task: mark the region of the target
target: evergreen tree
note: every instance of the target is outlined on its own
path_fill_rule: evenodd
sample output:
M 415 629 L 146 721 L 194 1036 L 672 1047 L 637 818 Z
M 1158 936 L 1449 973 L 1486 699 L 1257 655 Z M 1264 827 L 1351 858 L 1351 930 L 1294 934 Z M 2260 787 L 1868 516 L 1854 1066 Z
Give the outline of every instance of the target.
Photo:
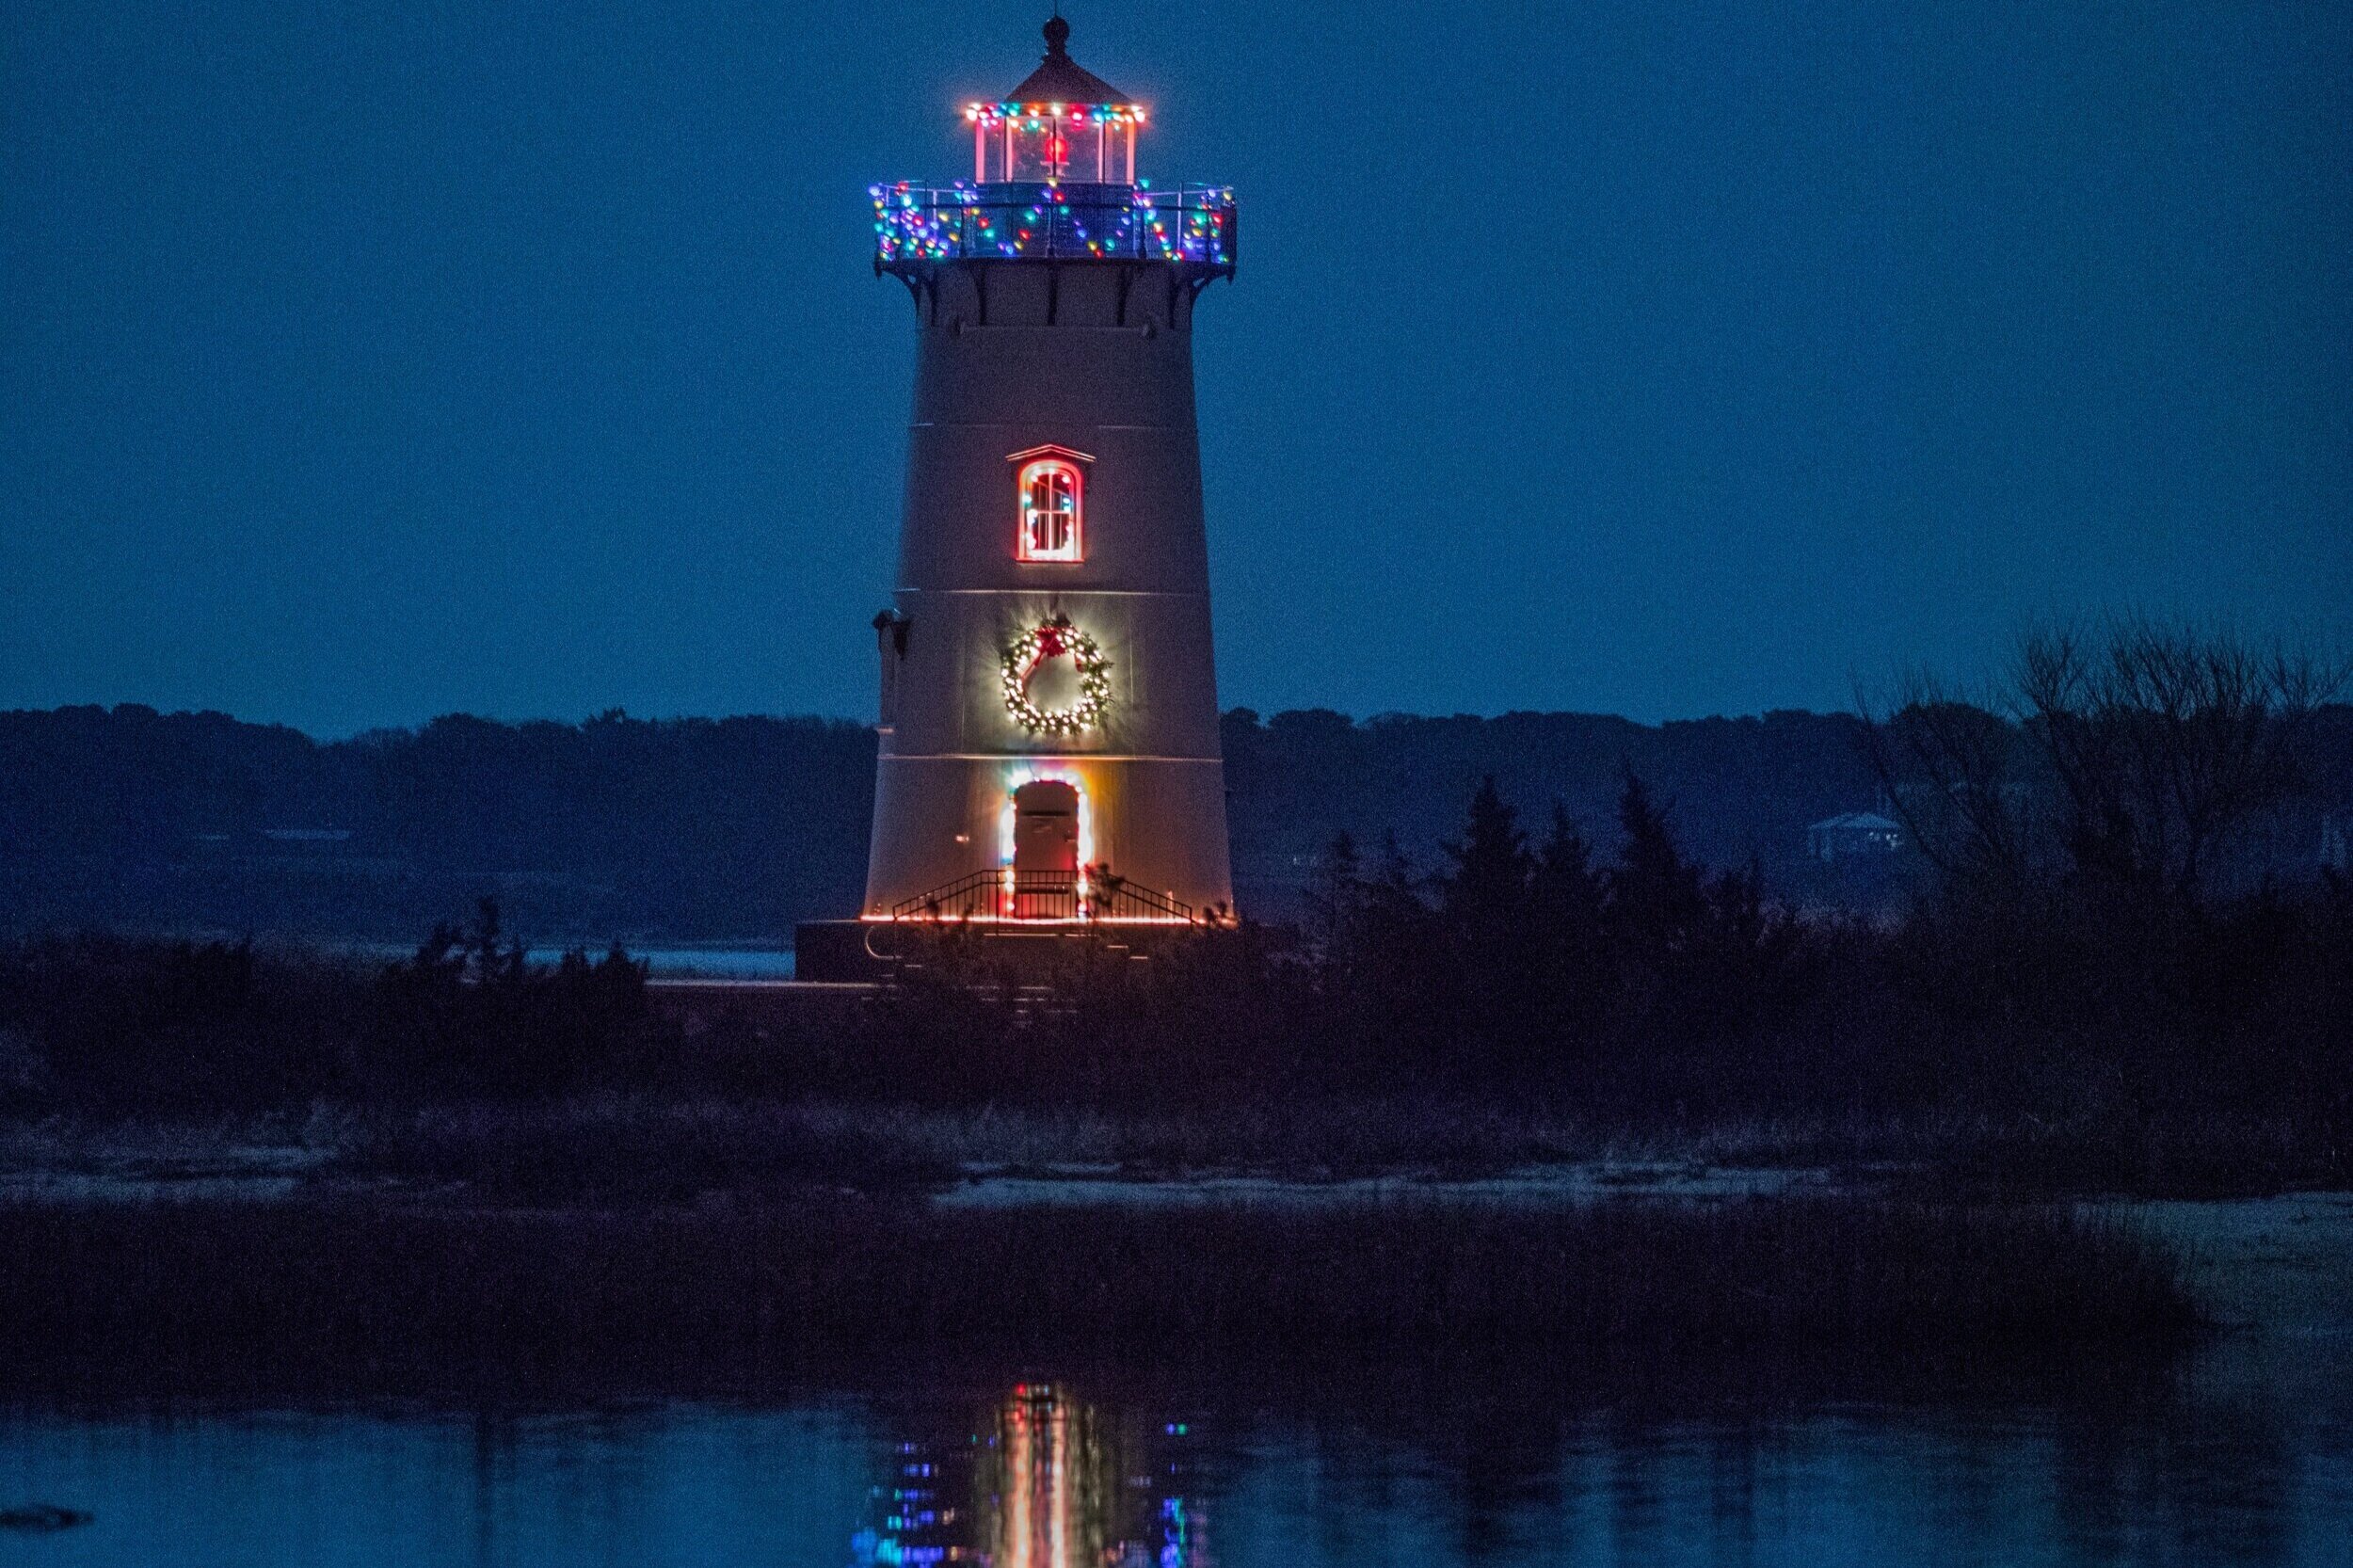
M 1555 802 L 1548 834 L 1536 853 L 1529 890 L 1539 954 L 1541 1000 L 1554 1032 L 1563 1041 L 1591 1042 L 1605 1022 L 1612 987 L 1606 917 L 1608 891 L 1605 876 L 1593 866 L 1592 850 L 1564 806 Z
M 1353 836 L 1343 829 L 1336 833 L 1313 867 L 1305 894 L 1310 937 L 1318 946 L 1321 959 L 1327 966 L 1337 961 L 1351 942 L 1360 922 L 1366 891 L 1360 858 Z
M 1529 880 L 1534 865 L 1513 810 L 1500 796 L 1492 775 L 1484 776 L 1472 801 L 1463 839 L 1442 846 L 1455 868 L 1440 884 L 1441 908 L 1450 920 L 1468 935 L 1490 936 L 1526 920 Z
M 1572 926 L 1597 926 L 1607 890 L 1602 877 L 1593 865 L 1592 847 L 1578 830 L 1564 806 L 1555 801 L 1548 834 L 1535 855 L 1529 885 L 1530 901 L 1542 918 L 1551 923 Z
M 1617 810 L 1624 841 L 1608 879 L 1611 922 L 1621 946 L 1654 963 L 1689 949 L 1706 912 L 1703 871 L 1685 857 L 1668 822 L 1667 809 L 1656 801 L 1645 783 L 1629 769 L 1625 775 Z

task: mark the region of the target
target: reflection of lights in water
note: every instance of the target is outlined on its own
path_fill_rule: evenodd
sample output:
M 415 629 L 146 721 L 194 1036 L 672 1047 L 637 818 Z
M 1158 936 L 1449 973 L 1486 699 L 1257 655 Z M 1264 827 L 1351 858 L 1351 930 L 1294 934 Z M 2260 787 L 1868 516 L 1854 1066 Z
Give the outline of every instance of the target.
M 1191 1430 L 1183 1424 L 1125 1421 L 1048 1384 L 1019 1384 L 957 1441 L 902 1444 L 891 1484 L 872 1489 L 879 1522 L 852 1540 L 856 1565 L 965 1563 L 999 1568 L 1206 1568 L 1197 1499 L 1183 1496 L 1184 1471 L 1175 1449 Z
M 943 1496 L 939 1463 L 925 1456 L 920 1444 L 902 1443 L 897 1451 L 892 1483 L 872 1489 L 881 1515 L 878 1526 L 859 1530 L 852 1539 L 853 1562 L 857 1565 L 920 1564 L 971 1560 L 970 1554 L 945 1544 L 962 1525 L 962 1511 Z
M 998 1480 L 1000 1527 L 991 1561 L 1002 1568 L 1068 1568 L 1074 1534 L 1085 1535 L 1097 1519 L 1073 1521 L 1073 1469 L 1092 1459 L 1092 1413 L 1083 1411 L 1075 1418 L 1070 1404 L 1057 1398 L 1049 1385 L 1018 1385 L 999 1416 L 1004 1464 Z

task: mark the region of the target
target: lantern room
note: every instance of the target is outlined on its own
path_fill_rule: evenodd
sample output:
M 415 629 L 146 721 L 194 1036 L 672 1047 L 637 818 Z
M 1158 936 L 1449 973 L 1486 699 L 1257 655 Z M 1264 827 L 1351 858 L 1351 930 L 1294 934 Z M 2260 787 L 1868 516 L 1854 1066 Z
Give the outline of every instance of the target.
M 1077 64 L 1065 52 L 1070 25 L 1057 14 L 1044 25 L 1047 52 L 1038 67 L 1001 103 L 968 104 L 965 114 L 974 132 L 973 183 L 1064 183 L 1136 184 L 1136 137 L 1144 111 L 1112 86 Z
M 898 275 L 920 295 L 934 285 L 936 268 L 970 260 L 1183 264 L 1185 280 L 1193 287 L 1233 273 L 1238 241 L 1236 205 L 1231 188 L 1187 184 L 1159 189 L 1137 172 L 1137 141 L 1145 112 L 1119 90 L 1077 64 L 1067 53 L 1070 25 L 1057 15 L 1044 25 L 1048 49 L 1039 66 L 1001 102 L 968 104 L 964 112 L 973 136 L 972 175 L 943 187 L 905 181 L 872 186 L 877 272 Z

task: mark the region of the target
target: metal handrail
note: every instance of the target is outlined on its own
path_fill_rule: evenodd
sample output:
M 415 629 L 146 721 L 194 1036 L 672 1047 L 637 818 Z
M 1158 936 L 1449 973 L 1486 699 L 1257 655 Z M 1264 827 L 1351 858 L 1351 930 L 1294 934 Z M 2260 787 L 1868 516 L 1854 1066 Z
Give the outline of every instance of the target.
M 886 269 L 962 259 L 1137 260 L 1191 263 L 1219 274 L 1231 274 L 1238 252 L 1238 206 L 1229 187 L 1187 184 L 1161 191 L 1140 185 L 1016 184 L 937 187 L 905 183 L 872 186 L 878 265 Z
M 924 894 L 900 901 L 891 909 L 894 920 L 1051 921 L 1135 919 L 1193 920 L 1194 906 L 1108 874 L 1091 877 L 1082 898 L 1076 873 L 1031 871 L 1011 872 L 1001 870 L 974 872 Z

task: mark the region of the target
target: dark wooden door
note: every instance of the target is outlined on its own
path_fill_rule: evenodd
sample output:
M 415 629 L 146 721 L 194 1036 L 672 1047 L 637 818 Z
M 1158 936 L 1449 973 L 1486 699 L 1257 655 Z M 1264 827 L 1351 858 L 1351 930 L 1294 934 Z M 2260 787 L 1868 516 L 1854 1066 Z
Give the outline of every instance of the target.
M 1015 916 L 1025 919 L 1068 917 L 1076 915 L 1076 884 L 1079 866 L 1078 790 L 1066 782 L 1041 780 L 1023 785 L 1015 792 Z

